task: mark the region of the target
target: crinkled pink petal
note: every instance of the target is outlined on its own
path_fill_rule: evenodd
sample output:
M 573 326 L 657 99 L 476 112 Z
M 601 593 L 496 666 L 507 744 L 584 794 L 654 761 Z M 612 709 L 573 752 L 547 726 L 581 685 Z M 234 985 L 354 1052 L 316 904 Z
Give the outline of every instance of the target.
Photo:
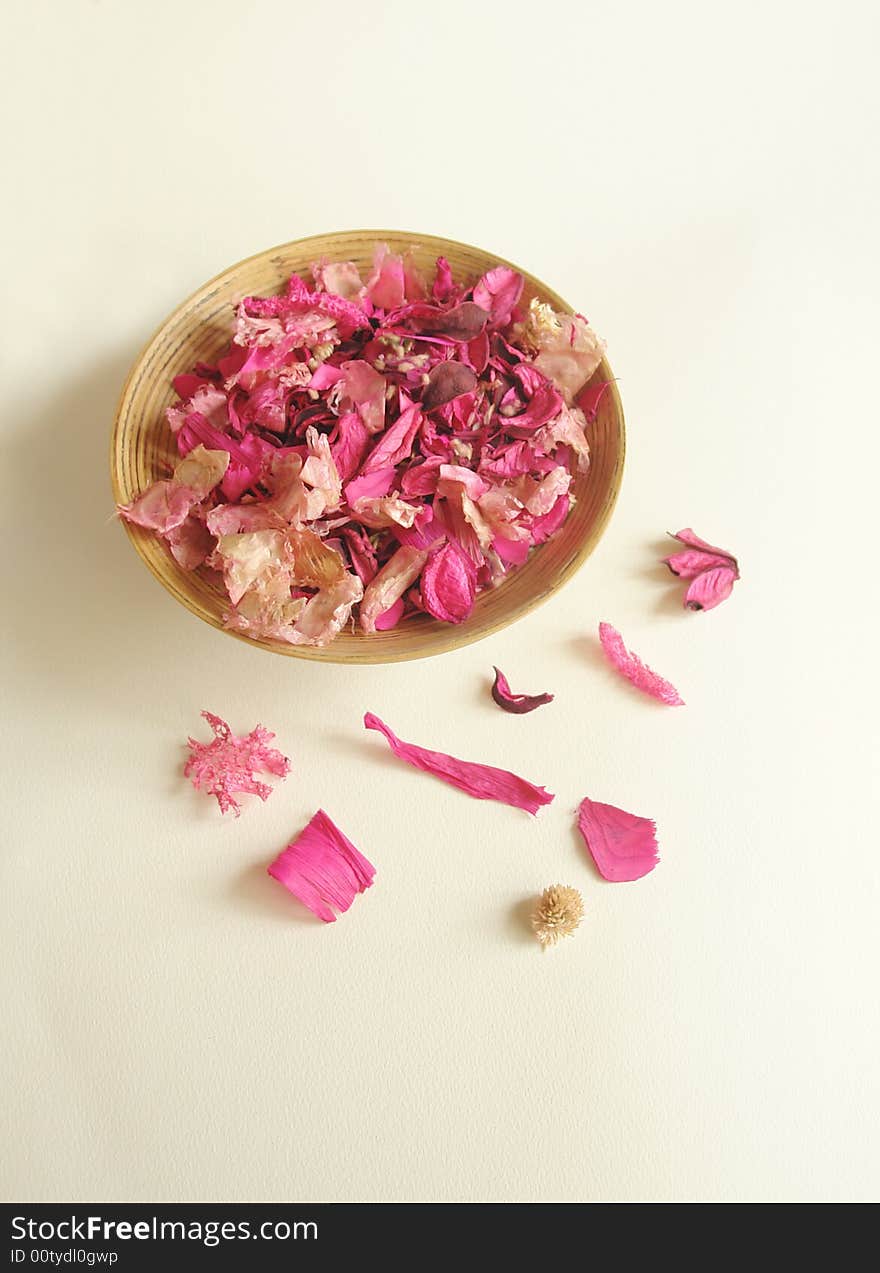
M 365 293 L 372 303 L 381 309 L 390 310 L 402 306 L 406 299 L 406 283 L 404 265 L 402 257 L 390 252 L 386 244 L 379 244 L 374 252 L 373 272 L 365 288 Z
M 473 292 L 473 301 L 489 313 L 489 321 L 491 326 L 504 327 L 509 323 L 514 309 L 518 302 L 522 293 L 524 280 L 521 274 L 507 266 L 498 266 L 485 273 L 475 286 Z
M 542 516 L 535 517 L 531 522 L 530 531 L 532 543 L 536 545 L 545 542 L 562 527 L 569 513 L 571 501 L 570 496 L 566 493 L 559 497 L 550 512 Z
M 413 526 L 420 511 L 420 506 L 405 501 L 396 495 L 388 495 L 380 498 L 360 498 L 350 505 L 352 513 L 365 525 L 375 529 L 403 527 L 408 528 Z
M 654 672 L 633 653 L 627 649 L 620 634 L 612 625 L 602 622 L 599 626 L 599 637 L 604 653 L 615 668 L 639 690 L 667 705 L 684 705 L 684 701 L 672 684 Z
M 221 432 L 229 428 L 229 420 L 226 392 L 209 383 L 202 383 L 183 403 L 166 408 L 166 417 L 173 433 L 177 433 L 184 425 L 189 414 L 195 412 L 202 416 L 214 428 Z M 185 379 L 178 376 L 177 380 Z
M 422 410 L 418 404 L 413 404 L 403 411 L 396 422 L 386 429 L 362 466 L 361 475 L 365 477 L 377 470 L 383 470 L 390 466 L 392 471 L 404 460 L 409 458 L 422 421 Z
M 614 806 L 584 798 L 579 807 L 578 826 L 599 872 L 607 880 L 614 882 L 628 882 L 640 879 L 654 869 L 659 860 L 655 824 L 653 820 L 628 813 Z
M 428 456 L 425 460 L 408 468 L 401 479 L 401 493 L 408 497 L 431 495 L 435 494 L 440 475 L 440 466 L 444 458 L 440 456 Z
M 441 305 L 451 300 L 457 299 L 459 291 L 454 281 L 450 265 L 447 259 L 443 256 L 438 256 L 436 263 L 436 272 L 432 290 L 432 298 L 437 305 Z
M 582 472 L 588 470 L 590 459 L 590 452 L 586 434 L 587 422 L 583 412 L 578 408 L 569 408 L 563 405 L 558 416 L 540 430 L 534 439 L 535 445 L 546 451 L 551 451 L 561 444 L 568 445 L 577 457 L 578 469 Z
M 427 550 L 445 536 L 445 529 L 437 519 L 431 506 L 423 505 L 418 511 L 411 527 L 395 527 L 394 532 L 395 537 L 401 545 Z
M 687 546 L 685 550 L 663 559 L 674 575 L 692 581 L 685 594 L 684 607 L 695 611 L 712 609 L 728 598 L 740 576 L 737 560 L 733 555 L 704 541 L 691 528 L 685 528 L 672 537 Z
M 330 401 L 338 403 L 343 409 L 356 409 L 370 433 L 379 433 L 385 428 L 386 379 L 364 360 L 353 360 L 340 364 L 343 375 L 332 388 Z
M 323 810 L 319 810 L 295 839 L 291 841 L 267 869 L 269 874 L 285 887 L 324 922 L 329 923 L 349 909 L 355 897 L 372 886 L 376 870 L 335 824 Z
M 394 467 L 390 465 L 384 468 L 376 468 L 369 473 L 355 478 L 348 482 L 344 489 L 346 501 L 352 509 L 359 501 L 366 499 L 375 500 L 388 495 L 394 482 L 396 474 Z
M 473 608 L 477 582 L 477 571 L 473 562 L 457 543 L 450 541 L 432 551 L 422 572 L 421 585 L 421 596 L 424 609 L 434 617 L 446 622 L 460 623 L 469 616 Z
M 539 351 L 534 360 L 534 365 L 553 381 L 562 394 L 567 404 L 572 404 L 600 364 L 605 346 L 581 315 L 557 314 L 558 328 L 544 331 L 539 338 Z
M 182 523 L 168 531 L 165 537 L 173 557 L 182 568 L 191 571 L 203 565 L 215 547 L 215 538 L 207 528 L 203 519 L 196 511 L 190 513 Z
M 221 482 L 221 490 L 227 499 L 234 502 L 240 499 L 244 492 L 254 487 L 259 481 L 270 458 L 276 449 L 262 437 L 248 433 L 239 441 L 240 453 L 246 457 L 244 461 L 238 458 L 230 458 L 229 466 Z
M 366 586 L 359 612 L 361 629 L 369 634 L 376 630 L 377 619 L 391 608 L 419 576 L 428 556 L 426 551 L 402 545 Z
M 328 262 L 324 261 L 312 265 L 312 272 L 318 287 L 326 292 L 335 294 L 349 301 L 357 301 L 364 285 L 356 265 L 352 262 Z
M 432 774 L 476 799 L 493 800 L 522 809 L 534 815 L 540 807 L 550 803 L 555 797 L 543 788 L 535 785 L 507 771 L 489 766 L 460 760 L 447 754 L 433 751 L 401 741 L 375 714 L 367 713 L 364 718 L 365 727 L 382 733 L 396 756 L 417 768 Z
M 359 414 L 352 412 L 348 412 L 339 418 L 330 444 L 334 461 L 343 483 L 347 483 L 360 466 L 366 453 L 369 443 L 370 435 Z
M 495 667 L 495 679 L 491 690 L 492 696 L 497 705 L 507 712 L 514 714 L 525 714 L 553 701 L 554 695 L 547 693 L 535 695 L 514 694 L 511 690 L 507 679 L 499 669 Z
M 187 517 L 191 509 L 201 498 L 198 493 L 171 479 L 156 482 L 130 504 L 119 506 L 118 511 L 125 520 L 163 535 L 181 525 Z
M 286 776 L 290 768 L 289 760 L 269 745 L 276 736 L 259 724 L 246 736 L 234 736 L 225 720 L 205 710 L 201 714 L 211 727 L 214 737 L 210 743 L 202 743 L 192 738 L 188 739 L 190 754 L 183 771 L 195 787 L 216 797 L 222 813 L 232 810 L 236 817 L 240 815 L 240 806 L 235 797 L 238 793 L 255 794 L 265 801 L 273 789 L 255 778 L 255 772 L 267 772 L 280 777 Z

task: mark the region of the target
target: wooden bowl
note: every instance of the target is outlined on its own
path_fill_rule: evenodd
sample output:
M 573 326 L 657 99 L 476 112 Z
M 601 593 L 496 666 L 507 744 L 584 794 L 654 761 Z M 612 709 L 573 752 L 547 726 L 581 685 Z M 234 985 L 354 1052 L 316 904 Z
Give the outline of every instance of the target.
M 320 258 L 352 260 L 367 273 L 376 242 L 387 242 L 395 252 L 414 247 L 416 263 L 430 273 L 439 254 L 447 256 L 457 281 L 474 281 L 491 266 L 510 263 L 480 249 L 438 237 L 391 231 L 357 231 L 316 236 L 266 250 L 225 270 L 181 304 L 156 332 L 130 372 L 119 402 L 111 444 L 112 489 L 117 503 L 128 503 L 156 479 L 166 476 L 177 455 L 163 411 L 175 399 L 171 379 L 200 361 L 213 362 L 229 342 L 234 305 L 246 295 L 277 293 L 293 271 L 309 276 L 310 263 Z M 279 654 L 334 663 L 386 663 L 436 655 L 482 639 L 524 616 L 568 581 L 597 544 L 613 508 L 621 482 L 625 444 L 623 411 L 610 366 L 604 360 L 594 375 L 610 382 L 589 435 L 592 460 L 588 473 L 577 476 L 571 488 L 577 500 L 561 530 L 495 588 L 479 595 L 470 618 L 458 625 L 445 624 L 423 614 L 409 617 L 393 630 L 367 635 L 346 629 L 325 649 L 273 641 L 257 641 L 232 631 L 228 635 Z M 195 615 L 221 630 L 228 599 L 206 573 L 185 571 L 177 565 L 163 541 L 150 532 L 122 522 L 137 552 L 164 587 Z M 536 295 L 561 311 L 572 312 L 571 306 L 524 270 L 524 303 Z

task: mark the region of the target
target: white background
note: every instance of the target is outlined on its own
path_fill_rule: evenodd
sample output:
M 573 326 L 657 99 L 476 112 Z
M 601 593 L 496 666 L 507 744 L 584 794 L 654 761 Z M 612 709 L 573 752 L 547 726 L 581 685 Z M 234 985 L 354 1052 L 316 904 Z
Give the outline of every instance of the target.
M 4 667 L 2 1194 L 16 1199 L 866 1199 L 878 1197 L 877 436 L 877 8 L 872 4 L 366 4 L 40 2 L 10 8 L 6 20 L 3 373 Z M 341 669 L 267 656 L 199 624 L 151 579 L 112 517 L 106 445 L 125 370 L 165 313 L 210 275 L 263 247 L 313 233 L 374 224 L 463 238 L 521 263 L 583 310 L 606 338 L 628 417 L 629 452 L 622 496 L 607 534 L 574 583 L 537 613 L 488 642 L 425 664 Z M 263 721 L 293 760 L 293 776 L 235 822 L 181 780 L 182 744 L 206 706 L 243 731 Z M 320 926 L 263 873 L 268 860 L 323 805 L 379 869 L 375 886 L 335 926 Z M 360 723 L 373 709 L 404 738 L 514 769 L 558 794 L 538 818 L 469 798 L 394 761 Z M 603 884 L 573 831 L 573 809 L 585 793 L 657 819 L 663 862 L 635 885 Z M 685 525 L 740 554 L 743 579 L 721 610 L 693 616 L 662 565 L 663 532 Z M 601 665 L 594 633 L 605 618 L 681 689 L 688 706 L 671 711 L 640 697 Z M 588 915 L 576 938 L 543 956 L 523 924 L 530 897 L 557 880 L 581 889 Z M 502 715 L 487 696 L 493 662 L 519 690 L 556 692 L 556 702 L 527 718 Z

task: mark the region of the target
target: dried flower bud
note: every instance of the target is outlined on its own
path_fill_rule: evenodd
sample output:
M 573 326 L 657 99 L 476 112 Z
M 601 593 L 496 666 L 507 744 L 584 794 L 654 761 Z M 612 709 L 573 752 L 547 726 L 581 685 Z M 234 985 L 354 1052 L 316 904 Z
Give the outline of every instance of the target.
M 545 947 L 555 944 L 562 937 L 572 934 L 579 925 L 584 913 L 583 901 L 579 892 L 570 886 L 554 885 L 544 890 L 531 917 L 531 923 L 538 941 Z

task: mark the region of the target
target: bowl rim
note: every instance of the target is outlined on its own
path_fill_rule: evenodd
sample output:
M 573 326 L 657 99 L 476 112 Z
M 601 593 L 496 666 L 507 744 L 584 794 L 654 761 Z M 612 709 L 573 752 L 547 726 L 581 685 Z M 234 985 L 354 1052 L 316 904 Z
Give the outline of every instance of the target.
M 597 370 L 605 375 L 616 418 L 619 454 L 601 510 L 576 550 L 547 591 L 540 591 L 522 603 L 514 619 L 502 616 L 472 634 L 451 623 L 441 626 L 449 629 L 448 638 L 437 634 L 429 649 L 408 648 L 398 652 L 385 651 L 369 656 L 365 639 L 365 653 L 334 653 L 334 641 L 323 647 L 282 645 L 253 638 L 229 628 L 197 607 L 186 593 L 173 587 L 143 548 L 146 533 L 120 518 L 130 543 L 155 579 L 197 618 L 237 640 L 270 653 L 328 663 L 376 665 L 429 658 L 479 642 L 527 616 L 561 590 L 581 568 L 599 542 L 615 508 L 621 488 L 626 457 L 626 423 L 616 378 L 604 354 Z M 492 259 L 496 264 L 514 269 L 558 310 L 570 314 L 577 312 L 567 301 L 535 275 L 494 252 L 462 241 L 440 236 L 397 229 L 347 229 L 306 236 L 260 250 L 222 269 L 188 295 L 157 325 L 138 352 L 125 379 L 115 407 L 109 452 L 111 484 L 115 506 L 121 504 L 124 496 L 117 464 L 119 432 L 144 362 L 169 325 L 182 314 L 206 298 L 212 290 L 248 264 L 312 244 L 322 244 L 326 254 L 327 242 L 365 236 L 379 242 L 389 239 L 405 239 L 420 246 L 436 245 L 441 253 L 451 245 Z

